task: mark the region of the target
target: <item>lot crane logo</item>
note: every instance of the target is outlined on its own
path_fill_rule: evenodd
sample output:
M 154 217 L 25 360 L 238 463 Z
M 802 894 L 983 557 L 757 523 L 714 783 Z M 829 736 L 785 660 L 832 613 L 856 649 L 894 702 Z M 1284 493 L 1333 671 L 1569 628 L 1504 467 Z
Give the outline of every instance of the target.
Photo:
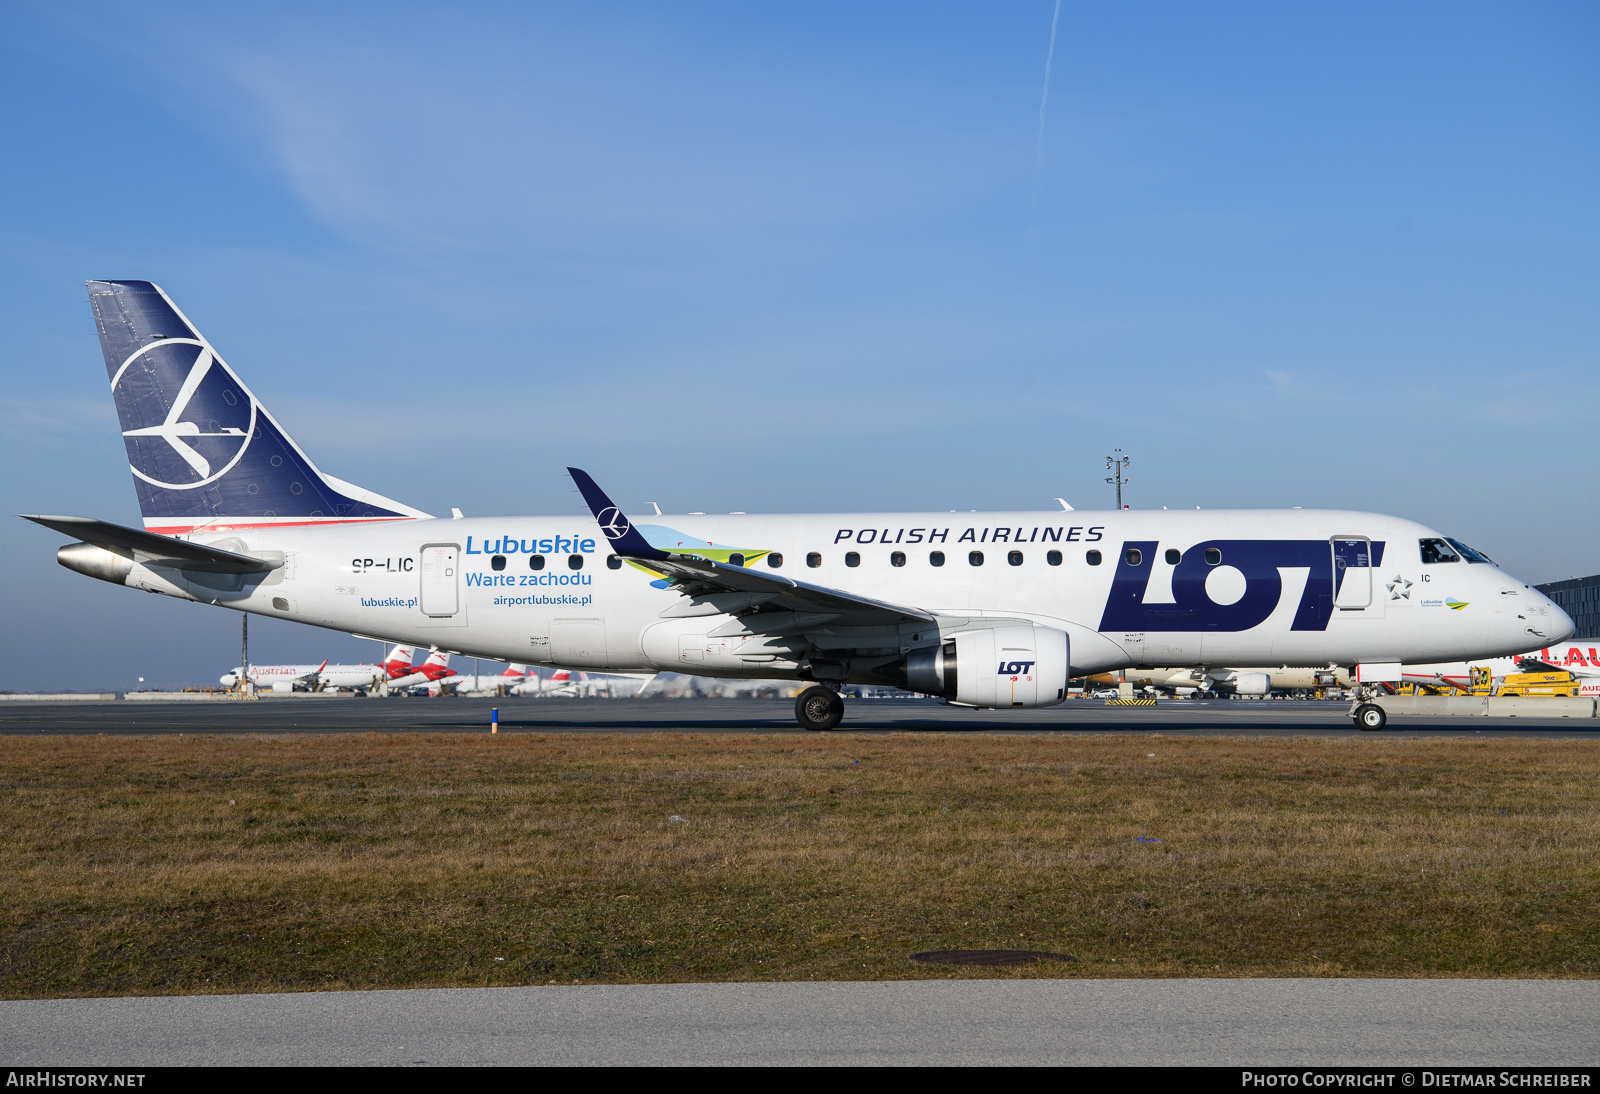
M 608 539 L 615 541 L 624 537 L 631 529 L 631 525 L 627 519 L 616 506 L 611 506 L 601 511 L 597 517 L 597 522 Z
M 174 490 L 192 490 L 217 481 L 239 462 L 254 435 L 258 413 L 258 402 L 205 343 L 193 338 L 169 338 L 150 344 L 131 355 L 119 369 L 111 384 L 124 427 L 132 474 L 155 487 Z

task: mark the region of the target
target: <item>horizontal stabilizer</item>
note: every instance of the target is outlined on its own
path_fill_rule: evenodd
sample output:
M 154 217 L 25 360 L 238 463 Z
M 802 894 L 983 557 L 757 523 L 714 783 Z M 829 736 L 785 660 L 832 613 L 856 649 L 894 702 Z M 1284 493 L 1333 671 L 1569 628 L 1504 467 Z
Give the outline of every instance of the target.
M 141 562 L 163 562 L 186 569 L 204 572 L 241 574 L 264 573 L 283 566 L 281 561 L 259 559 L 212 547 L 113 524 L 92 518 L 58 515 L 21 515 L 25 519 L 94 545 L 124 553 L 131 550 Z

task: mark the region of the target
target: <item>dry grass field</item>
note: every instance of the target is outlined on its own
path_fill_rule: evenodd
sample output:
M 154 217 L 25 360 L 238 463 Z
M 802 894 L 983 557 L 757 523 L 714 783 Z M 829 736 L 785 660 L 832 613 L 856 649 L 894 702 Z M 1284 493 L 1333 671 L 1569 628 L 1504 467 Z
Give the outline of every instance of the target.
M 903 736 L 620 736 L 72 737 L 0 739 L 3 995 L 11 997 L 585 982 L 969 976 L 1594 976 L 1600 973 L 1597 744 L 1580 741 Z M 1014 948 L 1072 953 L 1078 961 L 1003 970 L 917 966 L 910 952 L 946 948 Z

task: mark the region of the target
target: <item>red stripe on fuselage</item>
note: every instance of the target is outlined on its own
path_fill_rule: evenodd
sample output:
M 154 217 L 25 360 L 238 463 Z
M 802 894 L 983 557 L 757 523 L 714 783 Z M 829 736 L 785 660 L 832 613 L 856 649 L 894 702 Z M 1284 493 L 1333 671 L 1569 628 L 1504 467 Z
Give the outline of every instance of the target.
M 413 517 L 398 516 L 392 517 L 311 519 L 300 521 L 265 522 L 251 523 L 222 523 L 212 522 L 190 525 L 146 526 L 145 531 L 166 535 L 176 535 L 265 528 L 279 528 L 337 524 L 387 522 L 420 519 Z

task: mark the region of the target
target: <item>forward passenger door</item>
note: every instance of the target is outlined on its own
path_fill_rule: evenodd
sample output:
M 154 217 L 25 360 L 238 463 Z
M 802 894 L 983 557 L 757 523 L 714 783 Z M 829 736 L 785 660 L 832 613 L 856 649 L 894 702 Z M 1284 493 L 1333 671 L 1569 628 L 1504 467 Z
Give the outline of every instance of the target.
M 1340 611 L 1354 611 L 1367 609 L 1373 603 L 1373 576 L 1371 542 L 1365 537 L 1333 537 L 1332 542 L 1335 592 L 1334 607 Z
M 456 615 L 459 609 L 459 544 L 429 544 L 421 548 L 420 583 L 420 604 L 423 615 L 434 618 L 447 618 Z

